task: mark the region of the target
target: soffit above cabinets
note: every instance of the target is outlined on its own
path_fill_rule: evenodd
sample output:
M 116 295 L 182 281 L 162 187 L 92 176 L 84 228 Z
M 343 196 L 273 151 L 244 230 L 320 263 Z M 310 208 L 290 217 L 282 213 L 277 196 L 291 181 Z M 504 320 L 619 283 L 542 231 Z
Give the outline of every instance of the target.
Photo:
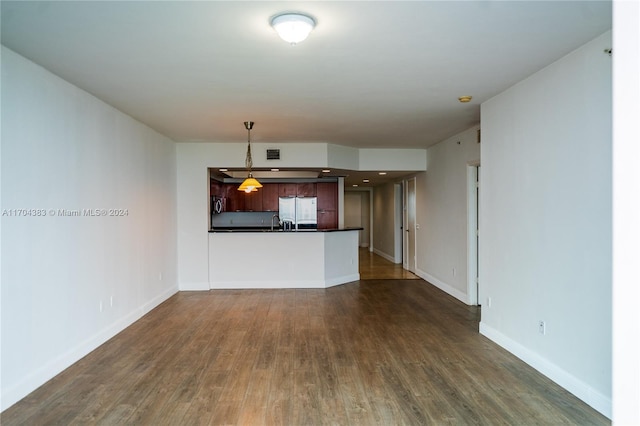
M 340 177 L 344 178 L 344 183 L 345 189 L 351 189 L 355 187 L 364 188 L 369 188 L 393 182 L 398 182 L 405 178 L 415 175 L 418 171 L 389 171 L 382 175 L 377 171 L 358 171 L 339 169 L 333 169 L 328 172 L 324 172 L 321 170 L 281 170 L 277 171 L 265 170 L 257 170 L 253 169 L 251 174 L 257 179 L 275 183 L 296 181 L 297 182 L 310 182 L 335 181 Z M 233 183 L 240 182 L 247 177 L 247 170 L 243 169 L 223 169 L 221 172 L 219 168 L 210 168 L 210 177 L 221 182 L 226 182 Z

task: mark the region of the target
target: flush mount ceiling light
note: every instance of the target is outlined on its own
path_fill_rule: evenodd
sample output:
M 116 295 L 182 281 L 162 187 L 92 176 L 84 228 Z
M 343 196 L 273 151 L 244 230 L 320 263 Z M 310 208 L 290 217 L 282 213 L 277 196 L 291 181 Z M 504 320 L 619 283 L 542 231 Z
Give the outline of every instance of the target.
M 459 102 L 463 103 L 467 103 L 471 101 L 472 100 L 472 96 L 462 96 L 458 98 Z
M 306 39 L 315 26 L 315 21 L 310 17 L 302 14 L 294 13 L 286 13 L 275 16 L 271 21 L 271 25 L 276 31 L 282 39 L 293 45 L 294 45 Z
M 250 132 L 254 124 L 251 120 L 243 123 L 248 132 L 248 145 L 245 163 L 248 172 L 248 176 L 242 183 L 238 188 L 239 191 L 243 191 L 247 193 L 256 192 L 257 188 L 261 188 L 263 185 L 252 176 L 252 161 L 250 141 Z

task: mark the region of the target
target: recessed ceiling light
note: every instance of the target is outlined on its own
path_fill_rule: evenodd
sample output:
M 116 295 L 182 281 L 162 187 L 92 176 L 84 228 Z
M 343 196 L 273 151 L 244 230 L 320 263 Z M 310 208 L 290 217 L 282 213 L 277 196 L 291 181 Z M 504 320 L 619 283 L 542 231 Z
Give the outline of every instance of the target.
M 332 171 L 328 169 L 323 169 L 322 172 L 325 173 L 329 173 Z
M 355 187 L 358 187 L 358 184 L 354 184 L 351 186 Z
M 462 96 L 458 98 L 459 102 L 463 103 L 467 103 L 471 101 L 472 100 L 472 96 Z
M 363 179 L 363 183 L 369 183 L 369 179 Z
M 276 168 L 272 168 L 271 171 L 273 172 L 277 172 L 281 170 L 277 168 Z
M 385 175 L 388 173 L 386 172 L 380 172 L 377 174 L 381 175 Z
M 219 171 L 222 172 L 226 172 L 229 170 L 225 168 L 220 168 Z

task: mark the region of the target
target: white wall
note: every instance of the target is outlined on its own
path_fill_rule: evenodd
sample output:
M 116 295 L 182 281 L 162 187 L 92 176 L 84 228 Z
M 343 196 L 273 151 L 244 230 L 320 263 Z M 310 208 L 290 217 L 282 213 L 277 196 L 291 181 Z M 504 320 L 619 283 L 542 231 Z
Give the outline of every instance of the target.
M 373 225 L 374 230 L 373 237 L 373 252 L 383 257 L 392 262 L 395 262 L 395 242 L 394 238 L 395 210 L 394 183 L 387 184 L 375 187 L 373 191 L 373 201 L 371 204 L 373 211 Z
M 426 170 L 426 149 L 359 149 L 359 159 L 358 170 L 369 170 L 376 171 L 385 170 L 389 171 L 394 170 L 414 170 L 412 171 Z
M 640 201 L 637 196 L 640 192 L 640 128 L 637 121 L 640 116 L 640 32 L 640 2 L 614 1 L 613 6 L 613 44 L 614 112 L 613 133 L 613 303 L 613 421 L 615 425 L 640 425 L 640 334 L 640 311 L 638 307 L 640 292 L 638 269 L 640 262 L 640 220 Z
M 427 153 L 427 173 L 419 173 L 416 177 L 416 222 L 420 228 L 416 230 L 417 246 L 417 274 L 434 285 L 468 304 L 467 277 L 467 167 L 470 162 L 480 162 L 480 145 L 477 141 L 477 126 L 428 148 Z
M 370 218 L 371 214 L 370 207 L 370 193 L 369 188 L 365 190 L 349 190 L 345 191 L 344 197 L 345 227 L 361 227 L 364 229 L 359 232 L 359 247 L 370 247 Z
M 611 33 L 606 33 L 483 104 L 481 111 L 482 116 L 480 226 L 480 299 L 483 303 L 481 332 L 520 357 L 604 414 L 611 416 L 611 273 L 612 269 L 611 240 L 612 81 L 612 59 L 603 50 L 611 47 Z M 539 334 L 538 321 L 546 321 L 546 335 Z
M 88 353 L 177 291 L 176 256 L 176 229 L 175 146 L 173 142 L 24 58 L 2 47 L 2 218 L 2 361 L 2 409 L 6 408 Z M 63 217 L 57 210 L 126 209 L 126 217 Z M 33 209 L 46 216 L 14 216 L 11 209 Z

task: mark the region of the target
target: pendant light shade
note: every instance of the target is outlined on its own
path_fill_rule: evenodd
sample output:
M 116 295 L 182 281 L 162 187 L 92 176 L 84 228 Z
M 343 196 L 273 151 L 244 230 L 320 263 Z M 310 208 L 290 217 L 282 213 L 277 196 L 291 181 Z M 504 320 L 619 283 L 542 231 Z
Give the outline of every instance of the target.
M 248 178 L 246 178 L 238 188 L 238 190 L 246 192 L 257 192 L 258 188 L 262 187 L 262 184 L 254 178 L 253 178 L 251 174 L 249 174 Z
M 255 122 L 247 121 L 243 123 L 248 132 L 248 145 L 246 158 L 245 163 L 248 172 L 248 176 L 242 183 L 238 188 L 239 191 L 243 191 L 247 193 L 254 192 L 263 186 L 259 181 L 253 178 L 251 170 L 252 168 L 252 161 L 250 141 L 250 132 Z

